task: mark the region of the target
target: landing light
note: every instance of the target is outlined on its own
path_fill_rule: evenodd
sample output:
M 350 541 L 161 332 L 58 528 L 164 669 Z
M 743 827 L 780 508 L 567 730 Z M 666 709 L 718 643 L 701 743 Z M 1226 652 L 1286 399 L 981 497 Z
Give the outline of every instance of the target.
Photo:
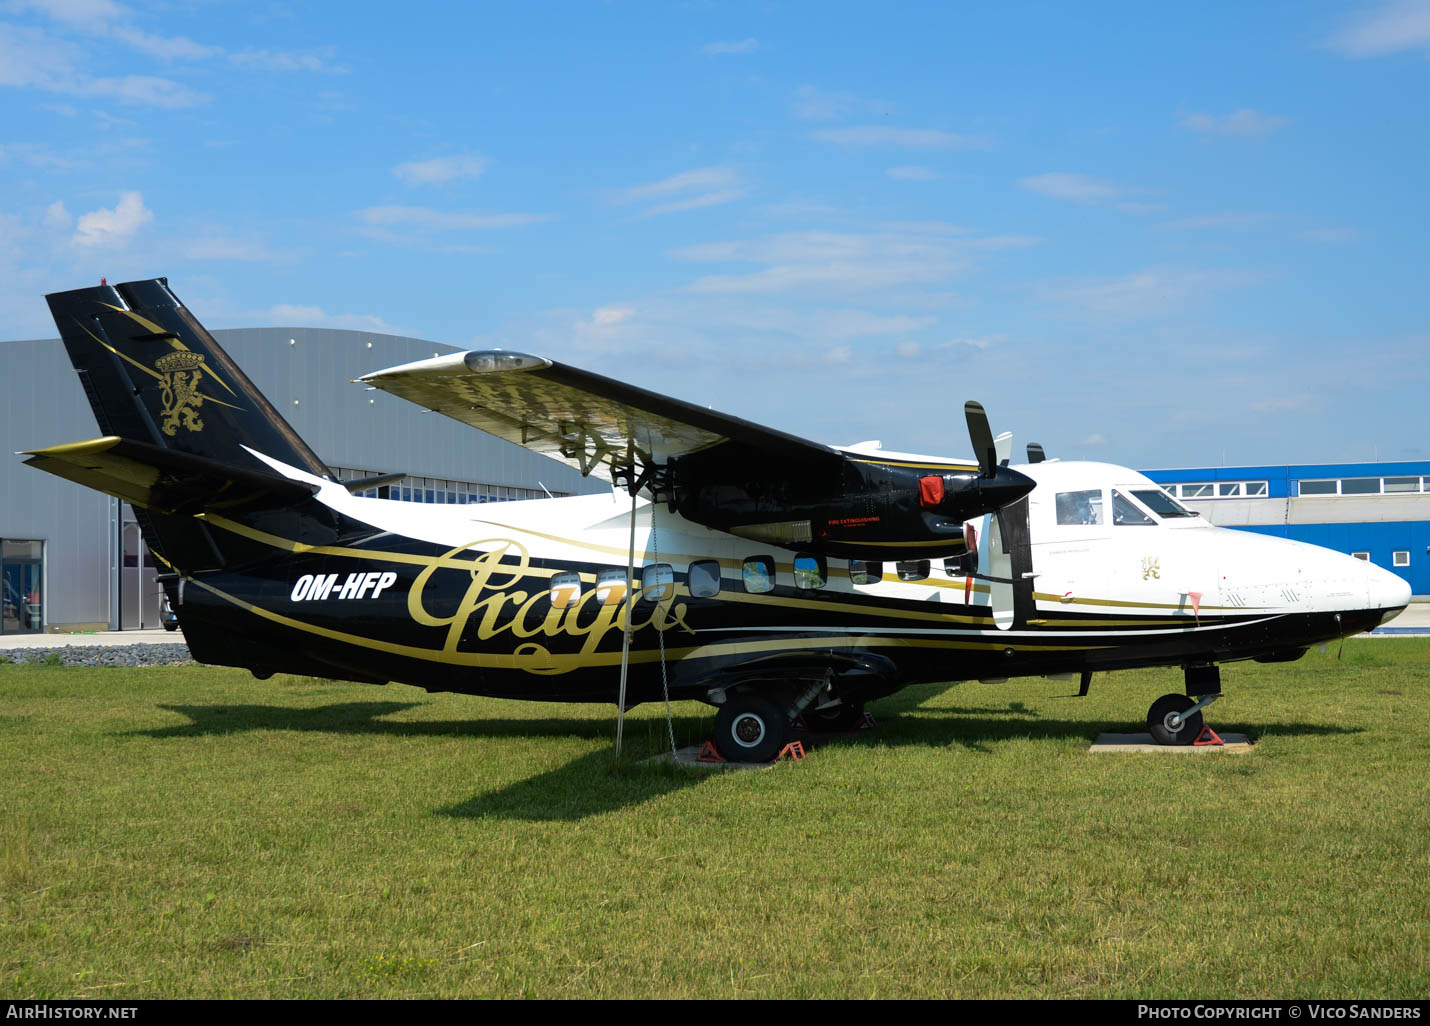
M 468 370 L 475 373 L 483 373 L 509 371 L 521 371 L 545 368 L 550 366 L 550 361 L 543 358 L 519 353 L 494 350 L 490 351 L 474 351 L 466 353 L 463 359 Z

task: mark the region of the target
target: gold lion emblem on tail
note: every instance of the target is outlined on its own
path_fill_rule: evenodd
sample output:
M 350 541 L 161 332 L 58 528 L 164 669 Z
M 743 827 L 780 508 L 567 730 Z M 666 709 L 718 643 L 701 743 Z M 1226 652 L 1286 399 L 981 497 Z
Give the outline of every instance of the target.
M 164 418 L 161 427 L 165 435 L 175 436 L 180 425 L 192 432 L 202 431 L 204 424 L 197 411 L 203 405 L 204 397 L 198 390 L 203 368 L 203 355 L 187 351 L 176 351 L 159 358 L 154 366 L 160 373 L 162 412 Z

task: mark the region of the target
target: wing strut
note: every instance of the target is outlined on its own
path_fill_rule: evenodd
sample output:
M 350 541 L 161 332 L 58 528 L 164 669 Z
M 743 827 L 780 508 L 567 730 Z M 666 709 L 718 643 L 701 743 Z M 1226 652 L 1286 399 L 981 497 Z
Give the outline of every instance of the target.
M 633 576 L 634 550 L 638 488 L 632 486 L 629 538 L 628 560 L 626 572 L 624 629 L 618 703 L 618 717 L 615 756 L 616 765 L 619 765 L 622 746 L 624 718 L 626 701 L 633 606 Z M 634 466 L 631 471 L 634 478 Z

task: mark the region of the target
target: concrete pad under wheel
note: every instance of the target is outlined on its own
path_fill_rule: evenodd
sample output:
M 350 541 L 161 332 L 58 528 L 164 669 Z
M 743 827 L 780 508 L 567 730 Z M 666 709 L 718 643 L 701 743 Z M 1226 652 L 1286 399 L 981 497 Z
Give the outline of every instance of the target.
M 679 766 L 701 769 L 768 769 L 778 764 L 778 762 L 755 763 L 733 762 L 716 762 L 700 761 L 698 757 L 702 746 L 697 744 L 678 748 L 673 758 L 668 751 L 644 761 L 648 763 L 673 762 Z
M 1223 746 L 1161 745 L 1153 741 L 1149 732 L 1123 734 L 1109 733 L 1100 734 L 1089 748 L 1088 752 L 1112 752 L 1116 753 L 1139 752 L 1149 752 L 1166 754 L 1219 752 L 1237 754 L 1244 754 L 1252 751 L 1254 746 L 1244 734 L 1227 732 L 1220 735 L 1224 742 Z

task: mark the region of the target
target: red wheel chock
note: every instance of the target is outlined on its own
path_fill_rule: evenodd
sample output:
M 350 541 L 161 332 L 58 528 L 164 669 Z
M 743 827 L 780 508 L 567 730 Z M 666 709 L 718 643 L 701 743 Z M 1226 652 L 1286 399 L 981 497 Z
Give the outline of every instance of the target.
M 1208 726 L 1204 726 L 1201 732 L 1193 742 L 1193 746 L 1224 746 L 1225 742 L 1214 730 Z
M 702 746 L 696 758 L 696 762 L 707 763 L 723 763 L 727 761 L 717 750 L 711 741 L 706 740 Z
M 870 712 L 866 711 L 853 729 L 860 730 L 874 729 L 877 725 L 876 721 Z
M 793 741 L 786 744 L 780 751 L 775 760 L 777 762 L 782 760 L 787 756 L 797 762 L 802 760 L 805 756 L 805 751 L 801 741 Z

